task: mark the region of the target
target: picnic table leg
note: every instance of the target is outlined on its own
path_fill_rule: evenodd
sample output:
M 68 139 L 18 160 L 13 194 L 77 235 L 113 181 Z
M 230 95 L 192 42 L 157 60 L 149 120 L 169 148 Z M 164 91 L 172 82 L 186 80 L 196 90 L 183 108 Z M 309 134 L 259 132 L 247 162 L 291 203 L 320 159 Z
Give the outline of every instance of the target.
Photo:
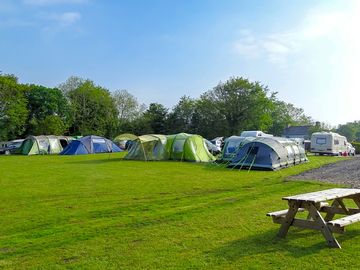
M 355 197 L 354 195 L 353 200 L 360 210 L 360 196 L 358 195 L 356 196 Z
M 291 226 L 292 223 L 300 205 L 300 203 L 290 202 L 289 203 L 289 209 L 285 217 L 285 219 L 281 226 L 277 235 L 278 237 L 285 238 L 290 226 Z
M 324 219 L 321 215 L 317 209 L 314 205 L 309 203 L 306 207 L 311 215 L 314 221 L 318 223 L 320 225 L 321 229 L 321 231 L 328 244 L 329 247 L 341 248 L 340 244 L 337 241 L 328 227 Z
M 327 223 L 327 221 L 331 221 L 334 218 L 335 214 L 333 213 L 327 213 L 324 219 Z M 339 207 L 339 203 L 337 199 L 335 199 L 331 205 L 331 207 L 337 208 Z

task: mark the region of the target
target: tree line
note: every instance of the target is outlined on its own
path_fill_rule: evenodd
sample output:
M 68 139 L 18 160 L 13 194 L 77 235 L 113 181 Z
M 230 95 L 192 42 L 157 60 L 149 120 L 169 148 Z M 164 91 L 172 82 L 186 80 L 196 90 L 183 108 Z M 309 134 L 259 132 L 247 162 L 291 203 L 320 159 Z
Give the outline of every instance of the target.
M 40 85 L 19 83 L 18 78 L 13 75 L 0 74 L 0 140 L 9 140 L 34 135 L 86 135 L 93 134 L 113 138 L 119 134 L 128 132 L 139 135 L 144 134 L 168 134 L 182 132 L 198 134 L 210 139 L 219 136 L 239 135 L 242 130 L 260 130 L 277 135 L 281 135 L 284 128 L 290 125 L 298 125 L 313 124 L 311 117 L 307 116 L 302 109 L 278 99 L 276 93 L 269 91 L 268 87 L 258 82 L 252 82 L 242 77 L 232 77 L 225 82 L 221 82 L 212 89 L 204 92 L 198 99 L 183 95 L 174 107 L 170 109 L 159 103 L 143 104 L 126 90 L 117 90 L 112 92 L 90 80 L 72 76 L 65 82 L 54 88 L 50 88 Z

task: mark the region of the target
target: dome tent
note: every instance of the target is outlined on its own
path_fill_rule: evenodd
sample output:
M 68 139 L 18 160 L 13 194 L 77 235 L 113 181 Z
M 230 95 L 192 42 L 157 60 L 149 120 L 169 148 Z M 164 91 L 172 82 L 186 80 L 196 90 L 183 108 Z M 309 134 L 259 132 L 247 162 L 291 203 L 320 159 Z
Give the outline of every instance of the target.
M 271 170 L 275 170 L 307 162 L 308 160 L 305 154 L 305 150 L 295 142 L 286 138 L 274 137 L 259 137 L 250 142 L 246 143 L 242 148 L 241 147 L 234 158 L 228 166 L 229 167 L 254 169 Z
M 139 137 L 133 134 L 127 133 L 126 133 L 118 135 L 113 141 L 122 149 L 125 150 L 129 150 L 128 148 L 132 145 L 133 141 L 137 139 Z
M 200 135 L 196 135 L 183 133 L 178 133 L 180 134 L 170 135 L 167 136 L 167 142 L 166 147 L 170 160 L 190 161 L 199 162 L 210 162 L 215 160 L 215 158 L 208 150 L 205 144 L 205 140 Z
M 29 136 L 25 139 L 20 147 L 16 152 L 16 153 L 24 155 L 28 155 L 49 154 L 57 154 L 61 152 L 74 138 L 63 136 L 56 136 L 50 135 L 46 136 L 42 135 L 40 136 Z
M 91 136 L 86 136 L 81 138 L 77 140 L 72 141 L 60 154 L 63 155 L 76 155 L 87 154 L 102 153 L 121 152 L 122 150 L 110 140 L 99 136 L 89 135 Z
M 136 138 L 128 153 L 124 158 L 128 160 L 141 160 L 146 161 L 167 160 L 168 156 L 165 147 L 167 139 L 165 135 L 149 134 L 151 135 L 143 135 Z

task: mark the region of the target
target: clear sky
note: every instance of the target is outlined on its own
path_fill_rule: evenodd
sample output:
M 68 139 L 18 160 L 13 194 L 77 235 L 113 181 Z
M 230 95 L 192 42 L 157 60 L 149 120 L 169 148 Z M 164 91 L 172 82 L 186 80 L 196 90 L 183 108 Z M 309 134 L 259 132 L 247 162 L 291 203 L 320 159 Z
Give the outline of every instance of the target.
M 0 0 L 0 70 L 4 73 L 16 74 L 22 83 L 33 83 L 54 87 L 72 75 L 88 78 L 111 90 L 126 89 L 144 103 L 159 102 L 168 107 L 175 105 L 181 96 L 188 95 L 194 98 L 232 76 L 243 76 L 268 86 L 271 91 L 277 92 L 280 99 L 302 108 L 316 120 L 334 125 L 360 119 L 360 91 L 358 82 L 360 67 L 360 1 L 344 0 L 206 0 L 21 0 Z

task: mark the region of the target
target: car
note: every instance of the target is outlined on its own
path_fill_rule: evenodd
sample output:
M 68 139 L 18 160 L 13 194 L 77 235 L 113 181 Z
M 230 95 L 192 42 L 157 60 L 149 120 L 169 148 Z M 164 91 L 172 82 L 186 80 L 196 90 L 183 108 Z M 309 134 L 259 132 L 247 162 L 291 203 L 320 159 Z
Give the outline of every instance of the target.
M 346 146 L 347 150 L 347 154 L 350 156 L 355 156 L 355 149 L 351 143 L 347 143 L 347 148 Z
M 17 139 L 19 140 L 14 140 L 7 143 L 7 146 L 0 149 L 0 154 L 4 154 L 7 155 L 15 153 L 15 152 L 19 147 L 20 149 L 21 144 L 23 143 L 24 139 Z

